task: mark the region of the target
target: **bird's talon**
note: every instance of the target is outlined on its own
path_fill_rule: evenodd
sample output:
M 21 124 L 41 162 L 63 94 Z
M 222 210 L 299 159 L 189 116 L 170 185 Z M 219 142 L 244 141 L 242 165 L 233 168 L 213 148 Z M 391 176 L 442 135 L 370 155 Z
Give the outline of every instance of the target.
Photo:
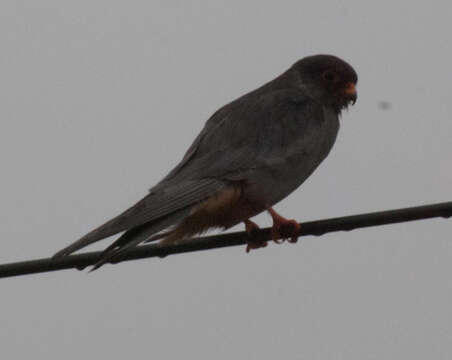
M 296 234 L 297 235 L 300 229 L 300 225 L 294 220 L 289 220 L 283 219 L 285 220 L 280 223 L 279 230 L 279 234 L 283 237 L 287 238 L 291 238 L 292 240 L 297 238 Z
M 298 237 L 290 237 L 292 238 L 288 239 L 288 242 L 291 243 L 297 243 L 298 239 Z
M 249 237 L 254 239 L 258 237 L 260 228 L 259 227 L 257 224 L 247 219 L 247 220 L 244 221 L 245 225 L 245 229 Z
M 275 233 L 277 234 L 274 234 L 272 238 L 273 238 L 273 241 L 277 244 L 281 244 L 287 239 L 283 238 L 280 238 L 280 234 L 279 233 Z
M 272 217 L 273 218 L 272 237 L 275 243 L 280 244 L 286 240 L 291 243 L 296 243 L 298 239 L 298 235 L 300 230 L 300 224 L 294 220 L 289 220 L 281 216 L 274 210 L 269 206 L 267 209 Z
M 260 238 L 259 226 L 255 223 L 249 220 L 245 220 L 244 222 L 245 224 L 245 228 L 249 238 L 249 240 L 247 240 L 247 246 L 246 251 L 247 253 L 254 249 L 262 248 L 267 246 L 267 241 Z
M 246 253 L 250 252 L 250 251 L 255 249 L 262 248 L 266 247 L 268 244 L 266 241 L 262 242 L 255 242 L 249 241 L 247 244 Z
M 246 222 L 245 220 L 246 231 L 247 233 L 250 238 L 255 239 L 259 236 L 259 231 L 260 229 L 258 225 L 248 220 Z

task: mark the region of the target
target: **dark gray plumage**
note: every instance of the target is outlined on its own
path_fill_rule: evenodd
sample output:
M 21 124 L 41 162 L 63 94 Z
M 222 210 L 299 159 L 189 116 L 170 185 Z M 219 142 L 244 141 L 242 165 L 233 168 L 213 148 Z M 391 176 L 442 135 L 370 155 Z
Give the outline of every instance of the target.
M 227 228 L 245 220 L 272 206 L 296 189 L 316 168 L 328 154 L 335 141 L 339 126 L 340 111 L 356 100 L 355 86 L 358 77 L 352 67 L 338 58 L 330 55 L 317 55 L 302 59 L 274 80 L 226 105 L 212 115 L 179 164 L 140 201 L 124 212 L 57 253 L 55 257 L 65 256 L 103 238 L 125 231 L 123 235 L 105 251 L 99 262 L 99 266 L 117 256 L 127 249 L 147 240 L 160 231 L 170 228 L 166 241 L 176 242 L 213 227 Z

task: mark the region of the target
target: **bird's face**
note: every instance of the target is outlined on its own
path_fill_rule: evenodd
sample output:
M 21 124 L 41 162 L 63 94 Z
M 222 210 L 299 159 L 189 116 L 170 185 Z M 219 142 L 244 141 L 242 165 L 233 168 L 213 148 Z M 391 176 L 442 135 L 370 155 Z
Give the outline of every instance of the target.
M 294 68 L 300 73 L 302 82 L 312 96 L 326 105 L 332 106 L 339 112 L 350 104 L 354 104 L 357 99 L 357 95 L 356 86 L 358 79 L 356 72 L 349 64 L 334 56 L 328 55 L 317 55 L 313 56 L 307 57 L 294 64 Z

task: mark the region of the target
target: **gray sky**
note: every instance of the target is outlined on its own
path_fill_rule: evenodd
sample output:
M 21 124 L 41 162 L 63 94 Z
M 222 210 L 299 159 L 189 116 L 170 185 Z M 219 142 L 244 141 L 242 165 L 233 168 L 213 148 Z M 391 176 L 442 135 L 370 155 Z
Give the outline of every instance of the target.
M 451 7 L 447 2 L 403 1 L 337 1 L 333 2 L 297 1 L 37 1 L 1 0 L 0 5 L 0 65 L 1 263 L 49 256 L 139 199 L 144 193 L 176 164 L 203 124 L 218 107 L 280 74 L 299 58 L 316 53 L 332 53 L 353 64 L 360 77 L 358 104 L 343 115 L 339 138 L 330 156 L 304 185 L 276 207 L 284 216 L 307 220 L 451 200 L 452 165 Z M 1 280 L 0 345 L 8 359 L 39 358 L 86 358 L 231 359 L 449 359 L 452 355 L 452 222 L 440 219 L 306 238 L 297 245 L 271 246 L 247 255 L 242 247 L 106 266 L 92 275 L 74 270 Z M 261 225 L 271 225 L 268 214 L 256 218 Z M 391 103 L 390 109 L 381 109 L 382 100 Z

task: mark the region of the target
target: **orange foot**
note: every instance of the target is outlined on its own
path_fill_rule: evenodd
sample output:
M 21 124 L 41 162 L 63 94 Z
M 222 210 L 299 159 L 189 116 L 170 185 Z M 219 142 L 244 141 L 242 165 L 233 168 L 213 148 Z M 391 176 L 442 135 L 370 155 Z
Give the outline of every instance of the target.
M 295 220 L 290 220 L 283 217 L 270 207 L 266 208 L 271 215 L 273 220 L 272 233 L 272 238 L 276 243 L 280 243 L 284 242 L 287 238 L 290 243 L 296 243 L 298 239 L 298 235 L 301 227 Z
M 246 231 L 249 237 L 247 241 L 247 245 L 246 252 L 248 253 L 250 250 L 265 247 L 267 246 L 267 241 L 260 239 L 259 238 L 259 226 L 255 223 L 248 219 L 244 221 Z

